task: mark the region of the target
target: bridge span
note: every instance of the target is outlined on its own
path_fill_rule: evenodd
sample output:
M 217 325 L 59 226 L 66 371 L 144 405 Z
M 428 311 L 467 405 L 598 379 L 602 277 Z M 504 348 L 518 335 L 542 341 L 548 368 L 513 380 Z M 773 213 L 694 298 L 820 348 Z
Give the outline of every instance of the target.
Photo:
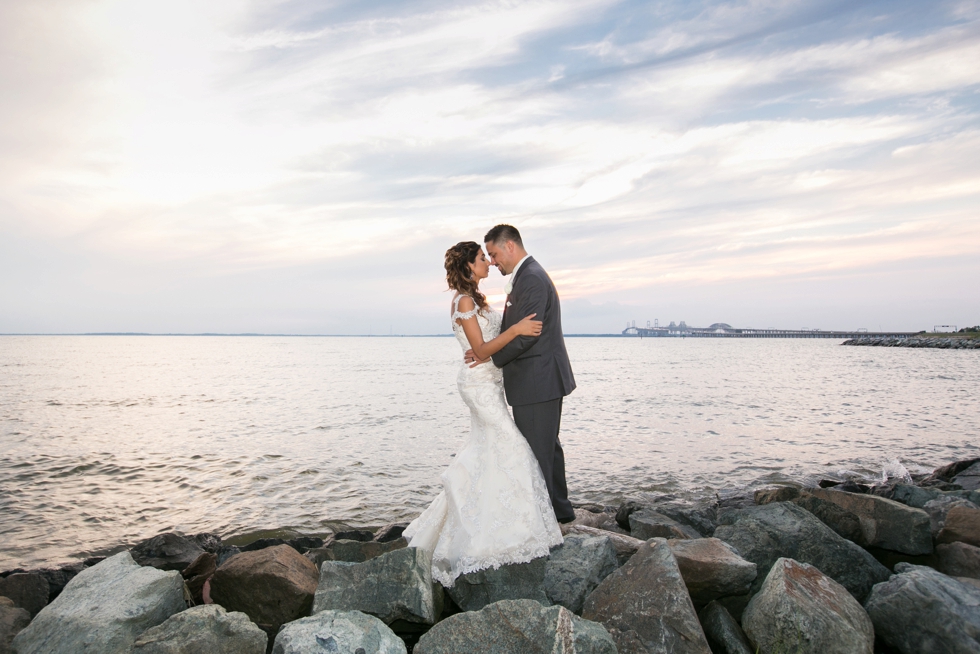
M 847 340 L 845 339 L 882 337 L 895 338 L 907 338 L 917 335 L 913 332 L 870 332 L 866 330 L 843 331 L 837 330 L 806 329 L 794 330 L 735 328 L 723 323 L 716 323 L 707 328 L 689 327 L 683 321 L 677 326 L 672 321 L 668 327 L 653 326 L 639 327 L 632 324 L 622 331 L 622 336 L 634 336 L 642 338 L 805 338 L 810 339 L 819 338 Z

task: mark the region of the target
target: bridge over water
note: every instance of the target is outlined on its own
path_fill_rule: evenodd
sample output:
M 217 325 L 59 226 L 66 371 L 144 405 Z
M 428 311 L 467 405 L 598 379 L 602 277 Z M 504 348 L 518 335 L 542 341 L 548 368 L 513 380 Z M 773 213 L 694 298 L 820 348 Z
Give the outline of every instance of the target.
M 621 332 L 623 336 L 636 336 L 642 338 L 790 338 L 807 338 L 847 339 L 876 337 L 905 338 L 916 336 L 915 332 L 870 332 L 866 330 L 844 331 L 828 331 L 816 329 L 810 330 L 806 329 L 794 330 L 735 328 L 723 323 L 717 323 L 705 328 L 689 327 L 683 322 L 676 326 L 673 322 L 668 327 L 637 327 L 634 323 Z

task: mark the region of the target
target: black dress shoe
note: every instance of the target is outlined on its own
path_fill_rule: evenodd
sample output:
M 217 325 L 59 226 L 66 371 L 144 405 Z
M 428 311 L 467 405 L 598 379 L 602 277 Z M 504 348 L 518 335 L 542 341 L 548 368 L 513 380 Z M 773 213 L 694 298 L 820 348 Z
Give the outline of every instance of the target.
M 557 519 L 558 522 L 562 524 L 572 523 L 575 519 L 574 515 L 571 517 L 561 518 Z

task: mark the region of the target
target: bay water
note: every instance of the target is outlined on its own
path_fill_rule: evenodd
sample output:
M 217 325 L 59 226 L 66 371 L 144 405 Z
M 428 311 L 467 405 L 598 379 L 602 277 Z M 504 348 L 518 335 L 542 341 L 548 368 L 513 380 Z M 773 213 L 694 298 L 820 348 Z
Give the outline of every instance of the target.
M 0 336 L 0 569 L 55 564 L 111 551 L 167 530 L 212 531 L 226 538 L 272 533 L 320 534 L 342 526 L 369 527 L 413 519 L 439 491 L 439 476 L 469 432 L 469 415 L 454 387 L 461 354 L 455 339 L 444 337 L 19 336 Z M 950 461 L 980 455 L 980 352 L 843 346 L 830 340 L 567 338 L 567 345 L 579 388 L 565 401 L 561 434 L 571 500 L 608 504 L 666 494 L 687 497 L 736 494 L 768 483 L 809 485 L 823 477 L 874 480 L 886 470 L 921 472 Z

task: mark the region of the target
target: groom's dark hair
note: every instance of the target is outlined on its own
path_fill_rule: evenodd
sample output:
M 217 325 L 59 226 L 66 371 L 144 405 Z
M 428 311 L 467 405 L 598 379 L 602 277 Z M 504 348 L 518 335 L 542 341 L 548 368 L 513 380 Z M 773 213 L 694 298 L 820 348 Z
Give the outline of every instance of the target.
M 522 241 L 519 231 L 513 226 L 505 224 L 501 224 L 494 227 L 488 231 L 484 239 L 484 243 L 490 243 L 499 244 L 506 241 L 512 241 L 522 248 L 524 247 Z

